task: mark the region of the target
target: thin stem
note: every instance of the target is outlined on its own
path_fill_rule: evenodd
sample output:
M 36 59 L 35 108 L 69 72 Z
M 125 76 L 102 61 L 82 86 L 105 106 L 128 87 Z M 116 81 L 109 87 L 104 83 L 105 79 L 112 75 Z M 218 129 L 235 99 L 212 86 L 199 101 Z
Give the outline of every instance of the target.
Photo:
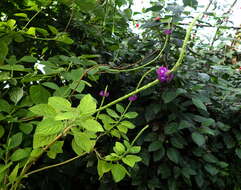
M 52 168 L 66 164 L 75 160 L 87 154 L 87 152 L 85 152 L 82 154 L 67 160 L 59 163 L 57 164 L 50 165 L 39 169 L 34 170 L 24 175 L 27 176 L 28 176 L 38 172 Z
M 166 47 L 168 42 L 169 37 L 168 36 L 167 34 L 163 47 L 158 55 L 153 59 L 147 63 L 138 67 L 133 68 L 129 69 L 121 70 L 113 69 L 109 69 L 109 71 L 114 72 L 126 72 L 138 70 L 147 66 L 151 64 L 157 60 L 158 58 L 162 56 L 162 54 Z
M 131 146 L 133 146 L 138 138 L 142 135 L 142 133 L 150 126 L 148 125 L 143 128 L 141 130 L 134 139 L 131 144 Z
M 40 10 L 33 15 L 33 16 L 26 24 L 23 28 L 22 31 L 26 28 L 35 17 L 43 10 L 43 6 L 41 9 L 40 7 Z
M 105 97 L 106 96 L 103 96 L 101 102 L 100 107 L 102 107 L 104 103 Z M 107 94 L 108 86 L 109 85 L 107 85 L 104 91 L 104 95 Z M 97 119 L 99 115 L 100 111 L 98 111 L 96 115 L 96 118 L 94 119 Z
M 220 24 L 217 28 L 212 41 L 211 42 L 209 50 L 211 50 L 213 47 L 214 43 L 217 39 L 217 36 L 219 32 L 221 25 L 224 21 L 223 19 Z M 234 1 L 227 12 L 224 14 L 229 14 L 234 6 L 237 2 L 237 0 L 234 0 Z
M 195 25 L 195 23 L 203 13 L 201 13 L 197 15 L 191 23 L 188 28 L 186 34 L 183 44 L 179 58 L 174 66 L 171 70 L 170 72 L 175 72 L 181 65 L 186 52 L 186 48 L 189 41 L 189 40 L 193 26 Z

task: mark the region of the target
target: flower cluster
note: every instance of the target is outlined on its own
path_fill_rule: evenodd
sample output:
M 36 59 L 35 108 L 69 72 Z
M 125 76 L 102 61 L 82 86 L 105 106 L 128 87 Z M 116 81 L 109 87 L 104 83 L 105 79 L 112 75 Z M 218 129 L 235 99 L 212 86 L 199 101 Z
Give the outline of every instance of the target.
M 160 82 L 169 82 L 173 79 L 174 75 L 172 73 L 168 73 L 171 71 L 166 68 L 167 67 L 162 66 L 160 67 L 156 70 L 156 71 L 158 78 Z

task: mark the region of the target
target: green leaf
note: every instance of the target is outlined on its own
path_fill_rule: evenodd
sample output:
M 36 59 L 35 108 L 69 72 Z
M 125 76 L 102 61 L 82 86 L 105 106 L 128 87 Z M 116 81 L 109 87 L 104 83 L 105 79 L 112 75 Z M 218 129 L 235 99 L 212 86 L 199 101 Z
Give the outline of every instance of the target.
M 30 87 L 30 96 L 32 100 L 35 104 L 47 103 L 48 101 L 48 99 L 51 95 L 45 88 L 40 85 L 34 85 Z
M 122 155 L 125 151 L 125 146 L 119 142 L 116 142 L 114 148 L 113 147 L 114 152 L 118 154 L 118 155 Z
M 55 109 L 50 106 L 51 105 L 45 104 L 39 104 L 34 106 L 30 108 L 29 109 L 29 110 L 37 115 L 48 117 L 52 117 L 51 118 L 56 116 L 56 113 Z
M 0 99 L 0 111 L 3 112 L 9 113 L 11 110 L 12 109 L 8 102 L 6 100 Z
M 58 33 L 56 37 L 55 38 L 56 41 L 62 42 L 66 44 L 70 44 L 69 45 L 73 43 L 74 41 L 70 38 L 69 38 L 67 33 L 65 33 L 61 32 L 63 33 Z
M 209 164 L 205 165 L 204 167 L 206 170 L 207 171 L 213 176 L 216 176 L 214 175 L 218 174 L 219 171 L 216 167 Z
M 82 127 L 83 127 L 88 130 L 90 131 L 97 132 L 102 132 L 104 131 L 100 123 L 95 120 L 91 119 L 87 119 L 89 120 L 86 120 L 82 122 L 81 123 Z
M 78 155 L 80 155 L 84 153 L 84 150 L 76 144 L 75 140 L 73 138 L 71 145 L 74 152 Z
M 11 155 L 10 159 L 13 161 L 18 161 L 28 157 L 29 156 L 31 152 L 31 148 L 26 148 L 22 149 L 18 149 Z
M 13 19 L 9 19 L 7 22 L 7 24 L 10 28 L 12 31 L 14 29 L 16 22 L 17 21 Z
M 54 26 L 48 25 L 49 30 L 54 34 L 57 34 L 58 32 L 58 31 Z
M 57 136 L 56 134 L 47 136 L 47 135 L 34 134 L 33 143 L 33 148 L 35 149 L 41 147 L 43 147 L 53 142 L 53 141 L 56 137 Z
M 196 97 L 191 99 L 193 100 L 192 101 L 195 106 L 200 109 L 207 111 L 206 107 L 201 100 L 202 99 L 200 99 Z
M 134 146 L 129 149 L 129 153 L 136 154 L 140 152 L 141 151 L 141 147 L 139 146 Z
M 119 124 L 122 125 L 130 129 L 134 129 L 136 126 L 132 123 L 128 121 L 123 121 Z
M 8 144 L 8 148 L 9 150 L 17 147 L 22 143 L 22 138 L 23 134 L 20 132 L 17 133 L 9 138 Z
M 118 104 L 116 104 L 116 109 L 119 113 L 123 113 L 125 109 L 124 108 L 122 105 Z
M 58 113 L 55 117 L 54 119 L 58 121 L 61 120 L 75 119 L 76 118 L 80 115 L 79 114 L 75 112 L 66 112 L 64 113 Z
M 169 123 L 169 124 L 165 126 L 164 130 L 165 134 L 170 135 L 177 132 L 178 131 L 178 127 L 177 123 L 173 122 L 171 123 Z
M 162 99 L 164 100 L 164 103 L 168 103 L 175 99 L 175 98 L 181 94 L 186 93 L 186 90 L 179 88 L 177 89 L 169 89 L 165 91 L 162 95 Z
M 35 134 L 38 135 L 45 136 L 57 134 L 63 131 L 64 130 L 64 126 L 62 122 L 60 121 L 53 120 L 52 118 L 46 118 L 40 122 L 37 126 L 36 131 L 35 129 Z
M 16 181 L 19 168 L 19 164 L 18 163 L 10 174 L 8 178 L 8 179 L 11 184 L 15 181 Z
M 63 153 L 62 146 L 63 148 L 64 141 L 59 141 L 55 142 L 51 147 L 50 145 L 50 149 L 47 153 L 47 154 L 49 157 L 50 158 L 55 159 L 57 154 L 59 153 Z
M 81 100 L 80 103 L 77 108 L 78 110 L 78 112 L 79 110 L 81 114 L 91 115 L 96 111 L 96 102 L 93 97 L 89 94 L 85 95 Z
M 170 160 L 177 164 L 178 164 L 180 158 L 180 154 L 179 154 L 178 150 L 177 150 L 173 148 L 168 148 L 167 151 L 167 156 L 169 159 Z
M 37 58 L 36 58 L 32 56 L 25 56 L 21 58 L 18 62 L 22 62 L 33 63 L 37 62 Z
M 16 104 L 20 101 L 23 96 L 23 89 L 18 87 L 14 88 L 11 90 L 9 96 L 10 94 L 10 100 L 14 102 Z
M 128 112 L 123 116 L 130 119 L 136 118 L 138 115 L 138 113 L 136 112 Z
M 30 123 L 21 123 L 19 127 L 22 132 L 28 135 L 29 134 L 32 132 L 33 128 L 32 124 Z
M 132 155 L 129 155 L 125 156 L 123 159 L 122 157 L 122 161 L 126 164 L 131 167 L 134 167 L 135 163 L 141 161 L 142 159 L 138 156 Z
M 15 13 L 14 16 L 26 18 L 28 18 L 27 14 L 23 13 Z
M 148 150 L 149 152 L 153 152 L 163 148 L 163 145 L 161 141 L 159 140 L 153 142 L 149 145 Z
M 116 164 L 112 166 L 111 172 L 115 182 L 117 183 L 121 181 L 125 176 L 127 172 L 125 168 L 121 165 L 120 164 Z
M 52 82 L 45 82 L 43 83 L 42 84 L 42 85 L 48 87 L 48 88 L 56 90 L 59 89 L 58 85 Z
M 8 53 L 8 44 L 3 41 L 0 41 L 0 48 L 1 46 L 0 51 L 0 65 L 3 65 L 4 63 L 4 61 Z
M 4 136 L 2 135 L 4 135 L 5 131 L 4 127 L 0 125 L 0 138 Z
M 36 34 L 36 28 L 34 27 L 30 27 L 26 32 L 26 34 L 33 36 L 37 35 Z
M 106 111 L 108 114 L 109 115 L 114 118 L 119 118 L 120 117 L 114 110 L 107 108 Z
M 99 179 L 106 173 L 110 171 L 112 168 L 112 164 L 107 162 L 103 160 L 98 159 L 97 169 L 99 177 Z
M 191 136 L 192 136 L 193 141 L 199 146 L 201 146 L 205 144 L 205 137 L 201 134 L 197 132 L 193 132 Z
M 235 152 L 239 159 L 241 159 L 241 148 L 237 148 L 236 147 Z
M 95 144 L 95 140 L 91 140 L 89 136 L 85 133 L 80 132 L 78 133 L 74 133 L 74 139 L 76 144 L 83 150 L 87 152 L 89 152 L 94 148 Z

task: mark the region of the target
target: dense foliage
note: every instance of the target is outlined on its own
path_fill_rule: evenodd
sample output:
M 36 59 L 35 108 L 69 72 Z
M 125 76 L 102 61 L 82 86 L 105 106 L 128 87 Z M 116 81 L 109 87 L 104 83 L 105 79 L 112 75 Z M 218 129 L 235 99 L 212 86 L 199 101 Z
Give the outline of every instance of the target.
M 183 6 L 163 0 L 153 2 L 151 7 L 144 10 L 151 18 L 135 21 L 131 10 L 132 0 L 26 0 L 22 1 L 2 0 L 0 4 L 1 11 L 0 36 L 0 189 L 74 189 L 81 187 L 85 189 L 119 189 L 128 187 L 132 189 L 167 189 L 171 190 L 184 189 L 229 189 L 237 190 L 241 189 L 241 73 L 240 53 L 236 50 L 240 40 L 240 33 L 217 42 L 227 28 L 218 26 L 214 41 L 206 45 L 195 33 L 204 29 L 200 26 L 192 29 L 192 38 L 182 23 L 187 18 L 192 18 L 191 12 L 185 11 L 184 6 L 192 6 L 194 11 L 198 6 L 197 0 L 183 0 Z M 223 24 L 222 18 L 207 10 L 204 15 L 208 16 L 218 23 Z M 129 28 L 132 24 L 143 34 L 136 34 Z M 197 23 L 206 24 L 202 17 L 197 18 Z M 231 42 L 230 47 L 225 42 Z

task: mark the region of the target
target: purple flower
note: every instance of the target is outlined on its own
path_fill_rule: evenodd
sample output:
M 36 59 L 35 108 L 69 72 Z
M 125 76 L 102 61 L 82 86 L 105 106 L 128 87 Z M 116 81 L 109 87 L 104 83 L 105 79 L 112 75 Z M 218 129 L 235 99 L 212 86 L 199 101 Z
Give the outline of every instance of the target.
M 164 34 L 168 35 L 172 34 L 172 30 L 171 29 L 167 29 L 163 31 L 164 33 Z
M 137 95 L 132 95 L 134 96 L 131 96 L 127 99 L 130 101 L 136 101 L 138 97 Z
M 108 97 L 109 96 L 109 92 L 106 91 L 106 92 L 103 90 L 101 90 L 99 94 L 100 96 L 104 97 Z
M 169 82 L 173 79 L 174 75 L 172 73 L 168 73 L 171 71 L 166 68 L 167 67 L 162 66 L 160 67 L 159 67 L 156 71 L 158 78 L 160 81 L 161 82 Z

